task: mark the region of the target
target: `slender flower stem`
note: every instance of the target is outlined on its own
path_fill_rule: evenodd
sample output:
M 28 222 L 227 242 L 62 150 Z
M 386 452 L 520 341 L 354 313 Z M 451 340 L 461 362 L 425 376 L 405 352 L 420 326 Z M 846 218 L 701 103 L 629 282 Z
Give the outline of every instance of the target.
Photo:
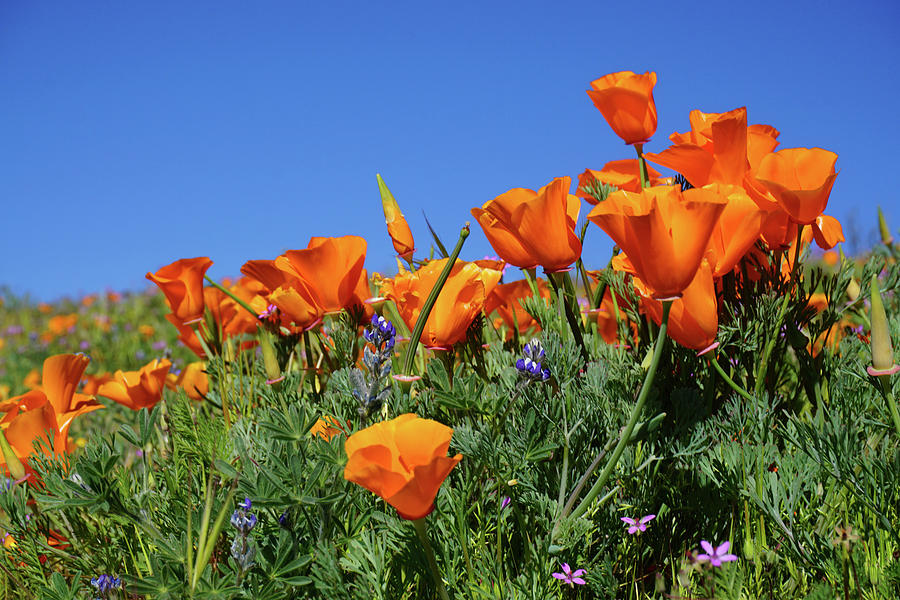
M 444 586 L 439 568 L 436 562 L 430 542 L 427 535 L 426 524 L 425 517 L 420 519 L 412 520 L 416 533 L 425 551 L 436 589 L 438 592 L 441 600 L 449 600 L 448 594 Z
M 662 354 L 666 338 L 667 326 L 672 300 L 664 300 L 662 318 L 651 362 L 639 395 L 628 421 L 621 433 L 618 441 L 608 462 L 598 477 L 597 481 L 588 492 L 584 499 L 572 512 L 570 518 L 574 520 L 583 515 L 599 494 L 611 475 L 631 438 L 632 433 L 649 394 Z
M 790 298 L 790 289 L 788 289 L 783 298 L 776 321 L 773 337 L 769 340 L 764 350 L 763 356 L 757 371 L 757 375 L 754 390 L 754 395 L 759 398 L 763 387 L 770 357 L 778 338 Z M 790 282 L 793 282 L 799 261 L 800 253 L 801 240 L 803 225 L 798 225 L 798 232 L 796 241 L 795 256 L 793 264 L 791 265 Z
M 204 274 L 204 279 L 217 289 L 224 293 L 254 316 L 254 318 L 258 318 L 258 313 L 245 302 L 229 290 L 213 280 L 209 276 Z
M 898 436 L 900 436 L 900 412 L 898 412 L 898 408 L 892 392 L 891 375 L 881 375 L 877 377 L 880 381 L 884 397 L 887 402 L 894 426 L 897 432 Z
M 643 143 L 635 143 L 634 146 L 638 157 L 641 188 L 645 188 L 649 187 L 649 178 L 647 170 L 646 162 L 643 156 Z
M 446 264 L 424 304 L 412 332 L 404 363 L 402 374 L 410 374 L 418 345 L 420 339 L 431 311 L 453 267 L 465 241 L 469 234 L 469 223 L 466 223 L 460 232 L 459 238 L 456 245 L 448 259 Z
M 744 398 L 752 402 L 753 398 L 745 389 L 740 386 L 730 377 L 726 374 L 715 358 L 710 358 L 709 362 L 717 372 L 722 379 L 736 392 Z
M 585 343 L 582 331 L 582 323 L 576 313 L 577 307 L 577 298 L 575 297 L 574 286 L 568 272 L 553 272 L 547 274 L 550 281 L 556 292 L 562 290 L 563 294 L 563 301 L 566 318 L 580 351 L 583 361 L 588 363 L 589 355 Z

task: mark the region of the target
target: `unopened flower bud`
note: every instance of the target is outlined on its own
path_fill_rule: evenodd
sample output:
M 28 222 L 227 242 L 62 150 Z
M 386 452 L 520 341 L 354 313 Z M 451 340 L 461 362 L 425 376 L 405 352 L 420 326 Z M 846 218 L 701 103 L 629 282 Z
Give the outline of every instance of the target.
M 900 366 L 894 364 L 894 358 L 888 321 L 878 287 L 877 276 L 873 275 L 871 281 L 870 344 L 872 355 L 872 365 L 866 370 L 870 375 L 875 376 L 892 374 L 900 370 Z
M 888 246 L 892 246 L 893 239 L 883 213 L 879 205 L 878 210 L 879 229 L 882 243 Z

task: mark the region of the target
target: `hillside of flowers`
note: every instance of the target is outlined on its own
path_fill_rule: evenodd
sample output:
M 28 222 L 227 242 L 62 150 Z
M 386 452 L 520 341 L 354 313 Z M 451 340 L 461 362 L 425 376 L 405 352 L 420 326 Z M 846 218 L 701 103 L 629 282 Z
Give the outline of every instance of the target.
M 0 309 L 0 597 L 14 599 L 532 599 L 895 599 L 900 596 L 900 434 L 894 342 L 900 332 L 900 247 L 874 202 L 862 210 L 880 225 L 881 241 L 859 256 L 844 255 L 841 222 L 825 213 L 837 174 L 837 154 L 821 148 L 780 148 L 776 126 L 753 123 L 745 106 L 719 113 L 690 112 L 688 132 L 658 133 L 653 90 L 657 74 L 624 71 L 591 81 L 588 98 L 625 146 L 603 166 L 548 176 L 539 190 L 514 187 L 494 198 L 471 198 L 471 213 L 459 215 L 458 240 L 411 229 L 384 178 L 373 180 L 372 202 L 382 201 L 386 225 L 365 236 L 314 237 L 303 247 L 229 266 L 235 277 L 217 281 L 206 275 L 215 258 L 165 256 L 148 266 L 146 291 L 98 293 L 44 304 L 3 291 Z M 367 246 L 390 239 L 397 254 L 397 270 L 377 274 L 366 268 Z M 581 249 L 586 236 L 606 236 L 615 246 L 609 256 L 587 256 Z M 468 257 L 465 240 L 484 234 L 496 256 Z

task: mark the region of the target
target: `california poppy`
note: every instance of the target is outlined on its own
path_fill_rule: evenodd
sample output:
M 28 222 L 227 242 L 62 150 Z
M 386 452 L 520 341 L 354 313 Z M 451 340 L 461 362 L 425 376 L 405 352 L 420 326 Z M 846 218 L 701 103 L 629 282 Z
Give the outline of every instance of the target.
M 154 273 L 147 273 L 146 278 L 157 284 L 164 293 L 168 306 L 181 323 L 187 323 L 201 318 L 204 310 L 203 283 L 205 273 L 212 263 L 208 256 L 188 259 L 181 259 L 161 268 Z
M 22 395 L 10 399 L 0 406 L 0 410 L 6 413 L 0 423 L 8 424 L 5 434 L 16 455 L 24 461 L 33 451 L 34 440 L 46 439 L 48 430 L 53 434 L 54 450 L 65 453 L 68 449 L 68 429 L 74 419 L 81 415 L 104 407 L 91 396 L 75 393 L 90 359 L 82 354 L 62 354 L 49 357 L 44 361 L 42 378 L 40 386 Z
M 638 159 L 625 159 L 606 163 L 600 171 L 588 169 L 583 172 L 579 177 L 577 189 L 575 195 L 585 199 L 592 204 L 597 204 L 597 199 L 584 190 L 596 182 L 607 184 L 616 188 L 637 193 L 641 191 L 640 168 Z M 665 179 L 651 166 L 647 164 L 647 172 L 650 186 L 663 184 Z
M 392 420 L 377 423 L 350 436 L 344 444 L 348 459 L 344 472 L 345 479 L 358 484 L 381 497 L 397 510 L 400 517 L 410 520 L 422 519 L 434 510 L 434 499 L 441 485 L 450 472 L 462 458 L 461 453 L 451 458 L 447 454 L 453 430 L 439 422 L 420 418 L 414 414 L 403 414 Z
M 318 419 L 310 430 L 310 435 L 319 437 L 329 442 L 334 436 L 345 432 L 345 430 L 336 418 L 327 415 Z
M 670 338 L 682 346 L 696 350 L 704 350 L 714 343 L 718 329 L 718 309 L 716 292 L 711 268 L 708 262 L 704 259 L 694 278 L 679 298 L 672 303 L 669 315 L 667 332 Z M 647 296 L 648 290 L 644 289 L 641 281 L 635 277 L 635 286 L 642 295 L 641 307 L 657 324 L 661 323 L 663 308 L 662 303 Z
M 487 296 L 500 279 L 502 273 L 489 269 L 483 269 L 472 263 L 457 260 L 428 317 L 420 341 L 428 348 L 447 348 L 465 339 L 468 328 L 483 308 Z M 381 293 L 394 301 L 403 320 L 409 329 L 413 329 L 425 302 L 436 282 L 448 259 L 438 259 L 430 262 L 415 271 L 408 271 L 398 263 L 399 273 L 392 279 L 382 280 Z
M 548 272 L 562 270 L 574 263 L 581 254 L 582 245 L 574 229 L 580 208 L 580 199 L 568 193 L 572 182 L 568 176 L 556 179 L 536 192 L 528 189 L 515 188 L 487 202 L 480 208 L 471 208 L 471 214 L 477 219 L 490 243 L 500 258 L 512 265 L 524 268 L 530 268 L 540 265 Z
M 657 80 L 656 72 L 649 72 L 639 75 L 629 70 L 610 74 L 591 82 L 591 89 L 587 91 L 595 106 L 602 114 L 614 132 L 628 144 L 642 143 L 650 139 L 657 129 L 657 113 L 653 96 L 653 89 Z
M 486 298 L 484 310 L 487 316 L 496 311 L 500 318 L 500 322 L 508 327 L 507 339 L 511 338 L 514 330 L 518 331 L 523 336 L 532 329 L 540 330 L 540 323 L 533 318 L 521 305 L 520 300 L 529 297 L 533 297 L 533 291 L 527 280 L 523 279 L 509 283 L 496 285 Z M 546 282 L 539 278 L 536 283 L 540 296 L 545 299 L 549 299 L 551 294 Z
M 169 372 L 166 377 L 166 387 L 173 390 L 180 387 L 191 400 L 202 400 L 209 390 L 209 382 L 207 374 L 205 370 L 205 363 L 201 361 L 198 361 L 187 364 L 178 374 Z
M 713 269 L 713 277 L 718 278 L 731 271 L 755 243 L 759 237 L 769 213 L 752 200 L 742 187 L 734 185 L 711 184 L 703 188 L 714 191 L 727 200 L 725 207 L 713 230 L 706 255 Z
M 658 300 L 678 297 L 694 278 L 707 247 L 714 227 L 727 202 L 715 191 L 704 189 L 691 189 L 683 192 L 675 186 L 659 186 L 644 189 L 638 194 L 622 191 L 612 193 L 606 201 L 595 206 L 587 218 L 603 229 L 627 255 L 640 279 L 652 290 L 652 296 Z
M 265 286 L 267 291 L 266 300 L 279 309 L 283 325 L 293 327 L 301 331 L 315 326 L 322 318 L 324 311 L 312 286 L 291 271 L 279 269 L 273 260 L 252 260 L 245 263 L 241 269 L 242 273 Z
M 114 375 L 114 381 L 103 384 L 98 391 L 98 395 L 103 396 L 134 410 L 153 407 L 161 400 L 163 391 L 166 384 L 166 377 L 171 366 L 171 362 L 167 359 L 155 359 L 137 371 L 124 372 L 119 369 Z
M 344 236 L 342 237 L 312 237 L 306 249 L 300 250 L 289 250 L 277 258 L 274 263 L 277 268 L 302 280 L 312 291 L 317 304 L 325 313 L 338 312 L 353 305 L 362 303 L 365 298 L 359 298 L 360 284 L 368 279 L 364 266 L 367 245 L 365 240 L 358 236 Z
M 799 224 L 807 225 L 812 223 L 824 212 L 837 174 L 835 170 L 836 154 L 819 148 L 790 148 L 766 155 L 762 160 L 756 175 L 757 180 L 764 184 L 785 211 L 789 214 L 792 221 Z

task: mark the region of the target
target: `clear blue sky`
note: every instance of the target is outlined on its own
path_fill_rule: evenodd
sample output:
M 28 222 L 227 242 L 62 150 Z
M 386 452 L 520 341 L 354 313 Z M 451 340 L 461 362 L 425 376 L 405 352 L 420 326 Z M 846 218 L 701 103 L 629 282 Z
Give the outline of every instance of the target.
M 235 275 L 246 259 L 273 258 L 285 249 L 305 247 L 310 236 L 363 235 L 369 242 L 367 269 L 394 273 L 393 250 L 384 228 L 375 173 L 382 173 L 409 220 L 420 249 L 430 242 L 422 210 L 449 245 L 474 208 L 513 187 L 537 188 L 556 176 L 571 175 L 633 154 L 610 130 L 585 93 L 590 81 L 609 72 L 656 70 L 659 128 L 647 151 L 665 149 L 670 132 L 687 130 L 690 109 L 720 112 L 747 105 L 750 123 L 769 123 L 782 131 L 780 147 L 817 146 L 837 152 L 840 171 L 828 209 L 863 241 L 871 237 L 878 203 L 900 229 L 900 204 L 894 172 L 900 162 L 900 34 L 900 2 L 724 2 L 503 2 L 131 2 L 3 0 L 0 4 L 0 197 L 3 206 L 0 248 L 0 284 L 42 300 L 112 289 L 143 289 L 144 274 L 178 258 L 207 255 L 215 261 L 212 276 Z M 606 263 L 610 242 L 592 225 L 584 258 L 597 269 Z M 476 223 L 462 256 L 471 260 L 492 252 Z

